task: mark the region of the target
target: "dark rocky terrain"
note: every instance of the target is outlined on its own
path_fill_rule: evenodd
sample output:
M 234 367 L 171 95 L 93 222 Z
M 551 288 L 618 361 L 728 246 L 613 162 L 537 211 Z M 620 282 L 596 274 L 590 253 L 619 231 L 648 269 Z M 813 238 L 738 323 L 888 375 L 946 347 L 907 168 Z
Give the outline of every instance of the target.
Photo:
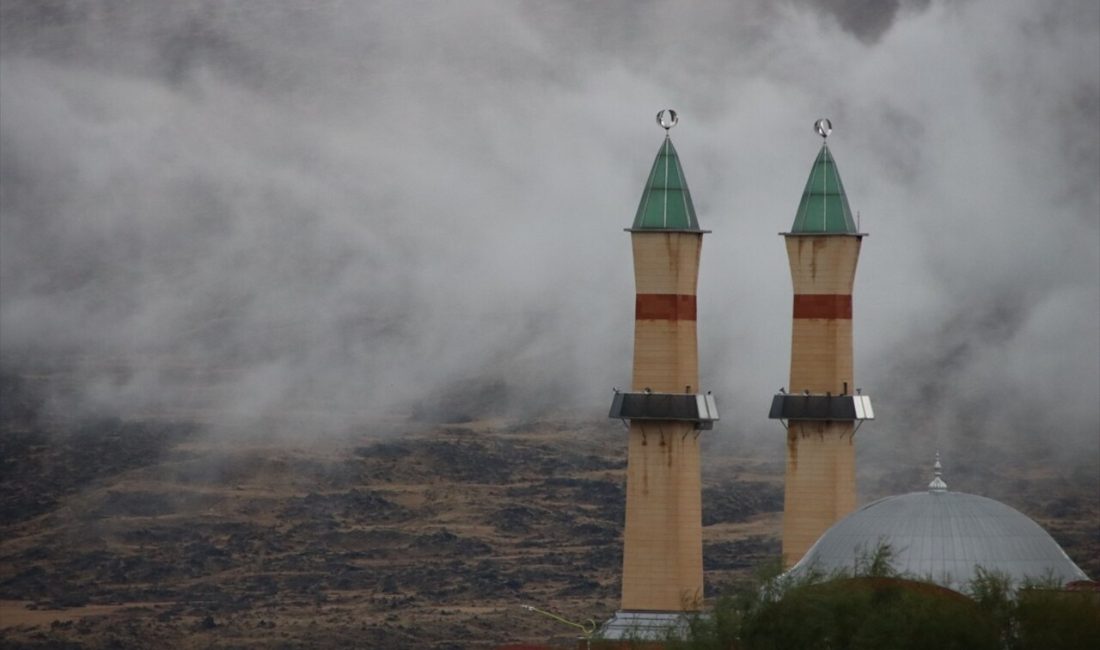
M 220 434 L 195 424 L 148 417 L 74 422 L 41 419 L 35 405 L 9 376 L 3 384 L 4 405 L 0 449 L 0 647 L 87 648 L 325 647 L 438 648 L 491 647 L 508 641 L 570 643 L 570 629 L 520 609 L 529 603 L 578 620 L 607 618 L 617 607 L 624 496 L 625 435 L 619 422 L 563 418 L 528 422 L 489 420 L 437 425 L 411 419 L 373 425 L 353 433 L 320 437 Z M 778 450 L 717 431 L 707 434 L 704 474 L 705 562 L 709 597 L 777 555 L 782 491 Z M 1043 521 L 1086 572 L 1099 573 L 1100 536 L 1095 528 L 1098 505 L 1089 476 L 1070 473 L 991 480 L 992 492 L 1016 490 L 1015 505 Z M 912 489 L 911 477 L 885 470 L 864 480 L 882 493 Z

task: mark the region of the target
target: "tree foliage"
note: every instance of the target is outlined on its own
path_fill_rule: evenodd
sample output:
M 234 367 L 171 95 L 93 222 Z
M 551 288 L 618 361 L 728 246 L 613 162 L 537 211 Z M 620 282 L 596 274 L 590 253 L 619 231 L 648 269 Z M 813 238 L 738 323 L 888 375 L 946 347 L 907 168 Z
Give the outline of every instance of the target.
M 780 573 L 775 565 L 759 572 L 755 578 L 719 599 L 711 610 L 690 620 L 687 638 L 668 645 L 682 650 L 776 650 L 814 648 L 824 650 L 923 649 L 950 650 L 1043 650 L 1100 648 L 1100 593 L 1068 592 L 1040 580 L 1015 588 L 1005 576 L 981 569 L 965 595 L 928 582 L 896 574 L 891 565 L 892 549 L 882 544 L 859 559 L 854 574 L 809 574 L 796 578 Z

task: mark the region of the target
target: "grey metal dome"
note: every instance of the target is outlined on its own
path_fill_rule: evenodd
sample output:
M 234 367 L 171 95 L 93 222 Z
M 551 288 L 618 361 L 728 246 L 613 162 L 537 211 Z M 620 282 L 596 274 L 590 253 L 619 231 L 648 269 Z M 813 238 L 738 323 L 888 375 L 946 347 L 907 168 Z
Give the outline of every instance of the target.
M 884 498 L 867 505 L 838 522 L 823 534 L 791 571 L 795 575 L 813 568 L 826 572 L 841 570 L 853 571 L 858 558 L 874 551 L 880 543 L 888 543 L 892 549 L 892 566 L 897 571 L 956 590 L 963 590 L 976 575 L 976 567 L 1005 573 L 1016 585 L 1028 578 L 1041 579 L 1052 578 L 1062 583 L 1088 579 L 1047 532 L 1027 516 L 1004 504 L 982 496 L 948 491 L 938 476 L 926 491 Z

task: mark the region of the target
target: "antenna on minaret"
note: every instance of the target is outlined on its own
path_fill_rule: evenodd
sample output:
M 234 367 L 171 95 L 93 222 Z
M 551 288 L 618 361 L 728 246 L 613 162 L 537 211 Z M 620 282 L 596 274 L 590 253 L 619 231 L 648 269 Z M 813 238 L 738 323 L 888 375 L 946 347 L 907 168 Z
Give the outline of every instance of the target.
M 929 484 L 929 490 L 932 492 L 943 492 L 947 491 L 947 486 L 945 482 L 942 478 L 942 465 L 940 461 L 940 455 L 937 449 L 935 456 L 935 461 L 933 466 L 934 472 L 934 478 Z
M 666 109 L 658 112 L 656 119 L 658 125 L 666 130 L 666 138 L 669 137 L 668 131 L 678 123 L 678 113 L 673 109 Z

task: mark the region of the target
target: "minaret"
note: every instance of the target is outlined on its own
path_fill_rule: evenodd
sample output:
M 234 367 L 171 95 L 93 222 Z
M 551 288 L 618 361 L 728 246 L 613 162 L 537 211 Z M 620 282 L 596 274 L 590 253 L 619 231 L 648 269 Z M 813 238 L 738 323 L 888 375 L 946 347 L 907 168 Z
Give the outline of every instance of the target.
M 781 233 L 785 239 L 794 291 L 790 381 L 789 390 L 774 397 L 770 417 L 787 422 L 787 451 L 782 545 L 783 565 L 790 566 L 797 562 L 825 530 L 856 507 L 854 435 L 861 420 L 874 418 L 869 399 L 855 388 L 853 371 L 852 290 L 863 234 L 858 231 L 829 145 L 824 141 L 814 164 L 790 232 Z M 830 122 L 822 118 L 814 126 L 824 140 L 832 130 Z
M 626 503 L 621 611 L 602 631 L 606 639 L 629 627 L 635 636 L 678 619 L 681 612 L 700 609 L 703 592 L 702 538 L 699 434 L 719 418 L 713 397 L 699 390 L 696 330 L 696 291 L 701 244 L 705 231 L 700 229 L 678 156 L 667 132 L 678 121 L 672 110 L 658 113 L 658 123 L 667 131 L 655 160 L 630 232 L 636 285 L 633 379 L 631 392 L 616 392 L 609 416 L 629 420 Z

